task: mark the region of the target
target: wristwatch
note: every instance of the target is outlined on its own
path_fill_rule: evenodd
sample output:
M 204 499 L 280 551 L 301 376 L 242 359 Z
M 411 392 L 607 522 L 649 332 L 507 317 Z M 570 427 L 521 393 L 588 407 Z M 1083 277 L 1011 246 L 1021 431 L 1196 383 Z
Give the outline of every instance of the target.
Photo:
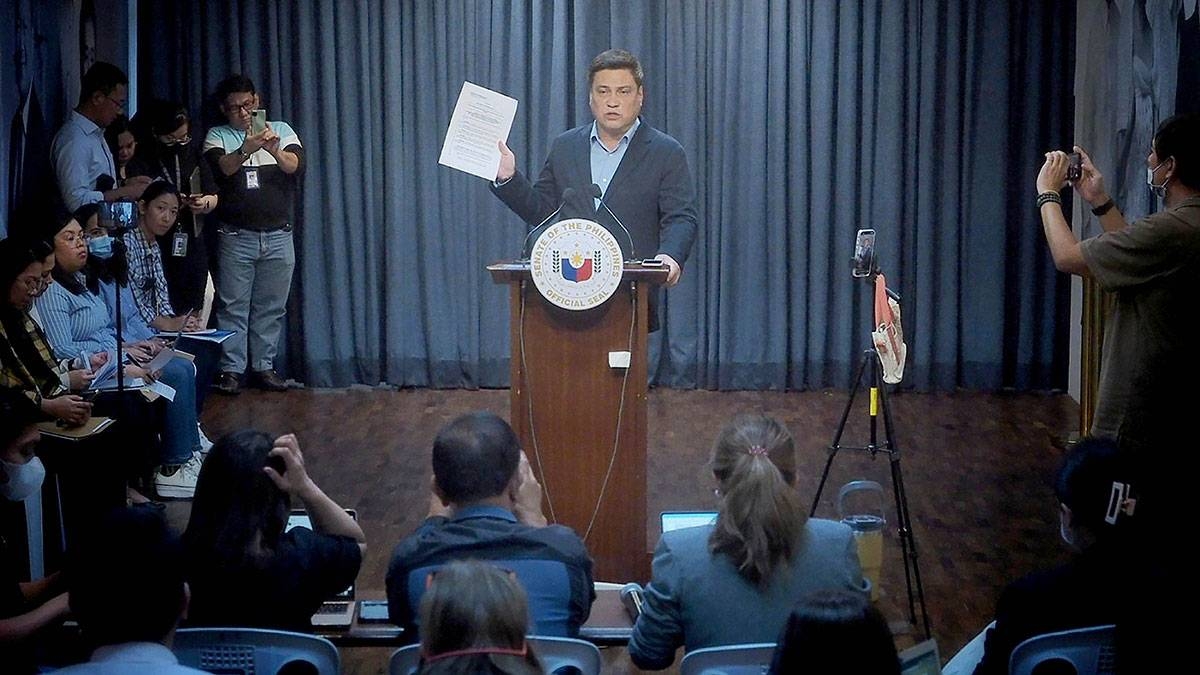
M 1091 209 L 1092 213 L 1096 216 L 1101 217 L 1111 210 L 1116 205 L 1111 197 L 1101 205 Z

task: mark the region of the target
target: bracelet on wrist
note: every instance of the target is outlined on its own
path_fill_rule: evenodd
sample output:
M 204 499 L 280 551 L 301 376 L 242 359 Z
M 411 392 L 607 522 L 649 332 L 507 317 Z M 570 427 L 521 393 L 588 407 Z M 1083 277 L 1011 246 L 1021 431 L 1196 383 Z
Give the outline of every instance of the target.
M 1062 200 L 1058 192 L 1052 191 L 1047 191 L 1038 194 L 1036 202 L 1038 209 L 1048 203 L 1055 203 L 1061 206 Z
M 1102 217 L 1112 209 L 1115 205 L 1114 200 L 1110 197 L 1106 202 L 1096 207 L 1091 209 L 1093 214 L 1098 217 Z

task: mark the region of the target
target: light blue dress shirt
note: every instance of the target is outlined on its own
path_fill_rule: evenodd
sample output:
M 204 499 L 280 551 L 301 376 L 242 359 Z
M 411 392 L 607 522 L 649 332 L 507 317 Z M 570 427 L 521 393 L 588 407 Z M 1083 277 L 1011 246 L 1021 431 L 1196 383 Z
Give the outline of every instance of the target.
M 35 301 L 48 339 L 57 359 L 71 359 L 85 352 L 90 355 L 99 352 L 115 352 L 116 346 L 115 330 L 106 304 L 101 296 L 87 291 L 77 295 L 70 292 L 56 281 Z
M 95 189 L 97 177 L 104 175 L 116 178 L 115 162 L 104 138 L 104 130 L 89 119 L 73 110 L 54 138 L 51 149 L 51 155 L 62 198 L 72 212 L 86 204 L 104 202 L 103 193 Z
M 641 124 L 639 117 L 617 143 L 616 148 L 612 150 L 607 149 L 600 140 L 596 122 L 593 122 L 590 137 L 590 164 L 591 176 L 593 183 L 599 186 L 601 191 L 601 197 L 594 199 L 594 208 L 599 209 L 601 201 L 628 148 L 632 138 Z

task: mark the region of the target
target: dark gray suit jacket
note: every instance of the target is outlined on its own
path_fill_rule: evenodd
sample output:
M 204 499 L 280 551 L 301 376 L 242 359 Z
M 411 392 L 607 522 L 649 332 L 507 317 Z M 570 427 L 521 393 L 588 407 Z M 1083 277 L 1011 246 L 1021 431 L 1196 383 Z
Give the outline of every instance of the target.
M 676 649 L 682 644 L 687 651 L 720 645 L 775 642 L 797 600 L 818 589 L 836 588 L 866 593 L 870 589 L 862 576 L 853 533 L 847 525 L 829 520 L 809 518 L 796 553 L 788 566 L 775 572 L 766 588 L 760 589 L 741 576 L 730 559 L 725 554 L 713 554 L 707 546 L 712 525 L 677 530 L 665 533 L 659 541 L 652 563 L 652 579 L 645 590 L 643 611 L 636 623 L 628 647 L 633 663 L 642 669 L 656 670 L 668 667 L 674 659 Z
M 574 188 L 579 196 L 551 221 L 574 217 L 586 218 L 598 222 L 612 233 L 629 259 L 650 258 L 665 252 L 682 266 L 689 256 L 697 231 L 694 184 L 682 146 L 672 137 L 653 128 L 643 120 L 633 137 L 605 194 L 604 202 L 628 229 L 633 241 L 633 251 L 629 250 L 628 238 L 618 224 L 602 206 L 597 212 L 591 199 L 590 135 L 592 122 L 570 130 L 555 138 L 539 178 L 533 184 L 519 171 L 503 185 L 492 187 L 493 192 L 511 209 L 532 227 L 538 225 L 558 207 L 567 188 Z M 657 294 L 651 294 L 650 325 L 655 327 L 657 315 Z

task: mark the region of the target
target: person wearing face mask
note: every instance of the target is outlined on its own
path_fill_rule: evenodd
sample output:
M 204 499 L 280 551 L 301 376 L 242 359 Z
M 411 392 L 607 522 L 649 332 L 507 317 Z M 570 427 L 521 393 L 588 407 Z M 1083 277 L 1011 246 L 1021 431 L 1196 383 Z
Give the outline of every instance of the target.
M 1129 224 L 1106 190 L 1103 176 L 1082 148 L 1076 148 L 1083 160 L 1080 178 L 1069 182 L 1097 215 L 1105 232 L 1080 242 L 1064 217 L 1058 191 L 1067 184 L 1068 157 L 1062 152 L 1048 153 L 1037 178 L 1038 203 L 1050 252 L 1059 271 L 1094 278 L 1116 301 L 1104 328 L 1098 399 L 1089 435 L 1113 439 L 1138 462 L 1143 484 L 1144 527 L 1156 527 L 1175 511 L 1173 481 L 1180 469 L 1173 459 L 1159 453 L 1191 435 L 1190 399 L 1179 393 L 1194 389 L 1200 372 L 1192 346 L 1200 326 L 1193 296 L 1200 280 L 1200 113 L 1173 116 L 1158 127 L 1146 160 L 1147 185 L 1162 199 L 1164 209 Z
M 68 599 L 61 576 L 57 573 L 36 581 L 23 582 L 18 559 L 4 535 L 0 533 L 0 662 L 5 673 L 35 673 L 34 643 L 39 632 L 64 620 L 69 614 Z M 37 495 L 45 476 L 45 469 L 34 453 L 40 435 L 35 425 L 36 419 L 20 399 L 0 392 L 0 499 L 11 502 L 18 502 Z
M 997 603 L 994 624 L 947 664 L 944 674 L 971 672 L 972 657 L 979 657 L 979 644 L 984 647 L 974 671 L 975 675 L 1008 674 L 1011 653 L 1018 644 L 1032 636 L 1075 628 L 1120 623 L 1132 617 L 1128 610 L 1138 566 L 1131 562 L 1136 553 L 1129 544 L 1130 529 L 1142 515 L 1131 467 L 1112 440 L 1090 438 L 1080 441 L 1064 460 L 1054 483 L 1060 521 L 1059 534 L 1074 556 L 1066 563 L 1055 568 L 1034 572 L 1006 586 Z M 1152 672 L 1121 669 L 1116 672 Z M 1117 658 L 1123 657 L 1118 646 Z
M 54 242 L 55 259 L 54 282 L 36 302 L 45 323 L 46 333 L 58 359 L 76 355 L 106 351 L 115 356 L 116 331 L 115 320 L 100 293 L 89 287 L 85 270 L 89 256 L 86 237 L 80 224 L 71 216 L 54 224 L 48 233 Z M 195 367 L 179 357 L 171 360 L 158 372 L 149 372 L 140 366 L 152 358 L 156 348 L 152 340 L 124 340 L 122 349 L 128 363 L 123 365 L 125 377 L 159 380 L 175 389 L 174 400 L 155 402 L 162 411 L 162 418 L 153 423 L 162 440 L 158 459 L 161 467 L 154 477 L 154 485 L 161 497 L 191 499 L 202 458 L 195 400 Z
M 155 181 L 166 181 L 174 187 L 179 197 L 178 219 L 166 232 L 157 236 L 171 305 L 182 311 L 192 308 L 200 318 L 202 325 L 206 325 L 211 304 L 210 256 L 208 243 L 212 237 L 204 229 L 204 215 L 213 211 L 219 204 L 210 164 L 201 161 L 199 138 L 192 135 L 190 117 L 186 109 L 175 101 L 154 100 L 136 117 L 147 130 L 147 136 L 130 164 L 129 173 L 134 176 L 146 176 Z
M 166 308 L 168 315 L 157 315 L 151 307 L 147 315 L 157 319 L 153 324 L 147 321 L 133 290 L 135 283 L 141 290 L 143 298 L 161 297 L 161 291 L 148 290 L 162 288 L 162 270 L 151 269 L 143 257 L 138 270 L 144 275 L 139 279 L 132 278 L 130 261 L 125 242 L 116 240 L 99 220 L 99 209 L 94 205 L 86 205 L 74 213 L 74 219 L 82 226 L 88 248 L 88 259 L 85 271 L 85 284 L 89 290 L 102 296 L 114 322 L 117 316 L 117 294 L 120 293 L 122 330 L 124 340 L 146 344 L 151 355 L 157 355 L 165 343 L 158 336 L 159 330 L 178 330 L 184 317 L 169 317 L 170 307 Z M 173 345 L 195 356 L 196 376 L 196 415 L 200 416 L 216 364 L 216 350 L 213 344 L 182 337 Z M 130 244 L 138 246 L 143 256 L 155 257 L 157 252 L 146 233 L 154 235 L 147 217 L 139 223 L 139 230 L 126 234 L 135 238 Z M 171 201 L 165 194 L 171 189 L 169 184 L 160 182 L 149 187 L 146 192 L 151 206 L 145 205 L 145 200 L 139 203 L 148 211 Z M 202 321 L 193 313 L 189 318 L 189 331 L 202 328 Z M 201 429 L 200 438 L 203 452 L 207 452 L 212 444 Z

